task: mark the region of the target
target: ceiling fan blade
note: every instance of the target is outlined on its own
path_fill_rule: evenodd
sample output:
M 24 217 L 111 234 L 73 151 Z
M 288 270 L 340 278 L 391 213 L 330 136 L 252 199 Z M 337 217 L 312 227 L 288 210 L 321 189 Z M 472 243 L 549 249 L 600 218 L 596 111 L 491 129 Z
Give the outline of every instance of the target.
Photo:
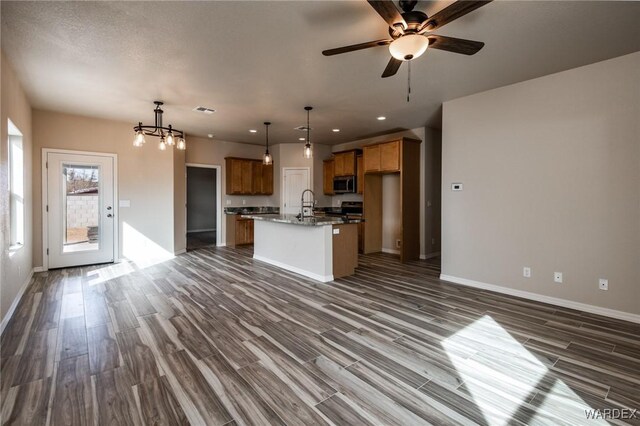
M 419 31 L 433 31 L 489 3 L 492 0 L 458 0 L 427 19 L 422 25 Z
M 388 63 L 381 77 L 386 78 L 392 76 L 396 74 L 403 61 L 398 60 L 392 57 Z
M 385 0 L 381 1 L 372 0 L 368 0 L 368 2 L 376 11 L 387 23 L 391 27 L 395 29 L 402 34 L 407 27 L 407 23 L 406 22 L 398 10 L 395 6 L 392 1 Z M 401 24 L 401 28 L 400 25 L 396 26 L 397 24 Z
M 437 35 L 430 35 L 427 37 L 429 40 L 429 48 L 433 48 L 466 55 L 473 55 L 479 51 L 484 46 L 483 42 L 469 40 Z
M 330 56 L 349 52 L 380 46 L 384 46 L 389 44 L 394 40 L 390 39 L 383 39 L 379 40 L 362 43 L 326 50 L 321 53 L 325 56 Z

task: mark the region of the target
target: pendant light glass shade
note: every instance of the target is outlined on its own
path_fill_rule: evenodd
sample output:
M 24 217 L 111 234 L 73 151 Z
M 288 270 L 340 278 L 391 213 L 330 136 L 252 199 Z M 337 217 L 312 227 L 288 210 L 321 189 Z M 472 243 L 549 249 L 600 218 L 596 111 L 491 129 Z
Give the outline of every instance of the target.
M 417 58 L 425 53 L 429 45 L 429 39 L 423 35 L 413 34 L 408 34 L 395 39 L 389 46 L 389 51 L 394 58 L 401 61 L 408 61 Z
M 167 145 L 171 146 L 175 145 L 175 139 L 173 134 L 170 130 L 168 134 L 167 133 L 166 141 L 165 141 Z
M 263 156 L 263 164 L 266 165 L 271 165 L 273 161 L 273 159 L 269 151 L 269 128 L 270 122 L 264 122 L 265 127 L 266 131 L 265 133 L 266 135 L 266 148 L 265 152 Z
M 307 130 L 306 142 L 304 146 L 303 153 L 303 158 L 308 159 L 312 158 L 312 150 L 310 140 L 310 123 L 309 118 L 310 112 L 313 108 L 310 106 L 308 106 L 304 108 L 307 112 L 307 121 L 306 132 Z
M 176 148 L 179 150 L 186 150 L 186 142 L 184 138 L 179 138 L 177 143 Z
M 161 137 L 159 145 L 159 149 L 162 151 L 166 150 L 167 149 L 167 145 L 164 137 Z
M 134 137 L 133 146 L 136 147 L 141 147 L 145 142 L 145 137 L 143 132 L 141 131 L 143 130 L 138 130 L 140 131 L 137 131 Z

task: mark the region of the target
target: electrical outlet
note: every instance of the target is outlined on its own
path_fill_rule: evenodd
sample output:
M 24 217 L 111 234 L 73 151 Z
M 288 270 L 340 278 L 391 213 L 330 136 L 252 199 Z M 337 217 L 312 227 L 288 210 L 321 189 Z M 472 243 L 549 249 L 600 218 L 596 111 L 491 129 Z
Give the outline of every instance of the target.
M 562 283 L 563 281 L 563 276 L 562 272 L 555 272 L 554 275 L 554 281 L 557 283 Z
M 427 207 L 432 207 L 432 203 L 429 199 L 427 202 Z
M 433 245 L 437 244 L 436 243 L 436 239 L 434 238 L 432 238 L 431 243 Z
M 242 205 L 246 205 L 246 201 L 244 198 L 242 201 Z
M 604 291 L 608 290 L 608 279 L 599 279 L 599 289 Z
M 231 205 L 231 200 L 227 199 L 226 201 L 226 205 Z
M 396 248 L 401 248 L 401 241 L 402 240 L 398 239 L 396 241 Z
M 523 270 L 523 276 L 527 278 L 530 278 L 531 276 L 531 268 L 529 267 L 524 267 Z

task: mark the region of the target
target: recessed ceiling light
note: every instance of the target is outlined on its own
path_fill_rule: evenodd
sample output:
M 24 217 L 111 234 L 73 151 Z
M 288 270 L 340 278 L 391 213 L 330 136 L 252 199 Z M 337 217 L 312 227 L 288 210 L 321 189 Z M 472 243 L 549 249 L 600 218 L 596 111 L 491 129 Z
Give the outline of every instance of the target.
M 249 132 L 252 133 L 257 133 L 257 130 L 254 129 L 250 129 Z
M 206 137 L 210 138 L 213 138 L 214 135 L 210 133 L 206 135 L 208 136 Z
M 331 130 L 336 133 L 341 131 L 339 130 L 341 129 L 335 128 Z
M 378 119 L 376 120 L 382 121 L 386 119 L 386 117 L 384 116 L 380 116 L 376 118 Z
M 307 140 L 303 137 L 300 137 L 299 139 L 300 141 L 304 141 Z

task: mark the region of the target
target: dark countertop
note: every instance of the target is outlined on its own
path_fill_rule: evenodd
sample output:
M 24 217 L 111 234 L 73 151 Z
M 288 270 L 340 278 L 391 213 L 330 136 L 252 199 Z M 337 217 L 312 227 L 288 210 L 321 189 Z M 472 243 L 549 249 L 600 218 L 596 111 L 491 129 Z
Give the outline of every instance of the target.
M 268 206 L 264 207 L 248 207 L 242 206 L 244 207 L 224 207 L 224 213 L 228 215 L 256 214 L 279 214 L 280 210 L 279 207 L 272 207 Z
M 328 225 L 355 224 L 363 222 L 365 220 L 357 219 L 353 219 L 345 220 L 340 217 L 307 217 L 300 221 L 296 215 L 288 214 L 284 215 L 276 214 L 264 214 L 260 215 L 242 215 L 243 218 L 258 220 L 305 226 L 323 226 Z

